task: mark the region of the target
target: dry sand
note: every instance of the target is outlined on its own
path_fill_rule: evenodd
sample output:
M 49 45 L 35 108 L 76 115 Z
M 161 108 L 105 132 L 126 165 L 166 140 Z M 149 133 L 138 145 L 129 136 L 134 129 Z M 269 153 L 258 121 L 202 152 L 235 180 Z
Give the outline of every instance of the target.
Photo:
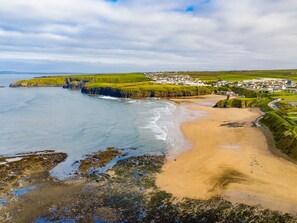
M 233 202 L 254 205 L 260 205 L 265 208 L 293 213 L 297 213 L 297 166 L 283 158 L 274 155 L 268 148 L 267 140 L 260 128 L 254 127 L 251 125 L 260 115 L 259 111 L 255 109 L 238 109 L 234 108 L 226 109 L 215 108 L 211 107 L 223 96 L 210 95 L 200 99 L 188 99 L 184 100 L 181 106 L 185 106 L 189 109 L 207 111 L 205 116 L 193 122 L 183 124 L 181 127 L 186 139 L 192 142 L 192 149 L 176 157 L 170 157 L 163 168 L 163 172 L 157 176 L 157 184 L 160 188 L 165 190 L 180 198 L 186 197 L 200 199 L 208 199 L 214 196 L 221 196 Z M 244 122 L 244 126 L 240 127 L 220 126 L 232 122 Z

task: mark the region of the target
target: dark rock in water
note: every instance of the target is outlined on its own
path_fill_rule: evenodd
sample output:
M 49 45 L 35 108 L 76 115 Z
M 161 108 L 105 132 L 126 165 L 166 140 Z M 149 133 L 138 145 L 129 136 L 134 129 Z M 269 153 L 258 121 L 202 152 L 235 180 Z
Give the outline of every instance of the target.
M 21 184 L 19 180 L 26 177 L 27 178 L 34 174 L 50 171 L 53 168 L 58 164 L 63 161 L 67 158 L 67 154 L 63 153 L 32 153 L 28 154 L 22 154 L 15 156 L 5 156 L 7 157 L 2 156 L 0 159 L 0 198 L 6 193 L 17 187 Z
M 106 166 L 107 164 L 117 157 L 122 155 L 124 154 L 117 149 L 112 147 L 110 147 L 105 150 L 101 151 L 91 154 L 85 155 L 88 157 L 87 158 L 80 161 L 80 164 L 78 168 L 79 172 L 83 173 L 84 174 L 89 174 L 91 169 L 95 169 Z
M 80 164 L 80 161 L 76 160 L 72 165 L 76 165 Z

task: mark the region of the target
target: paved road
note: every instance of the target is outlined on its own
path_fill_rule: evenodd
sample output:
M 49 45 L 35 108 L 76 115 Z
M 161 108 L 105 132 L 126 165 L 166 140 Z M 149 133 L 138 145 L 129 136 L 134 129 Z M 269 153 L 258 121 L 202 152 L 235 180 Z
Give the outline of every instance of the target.
M 276 99 L 268 104 L 268 106 L 274 110 L 276 110 L 276 111 L 280 109 L 276 106 L 276 103 L 282 100 L 283 99 L 278 99 L 280 98 Z M 257 119 L 255 122 L 255 124 L 258 128 L 259 127 L 261 126 L 260 121 L 264 116 L 265 114 L 265 112 L 264 112 L 259 109 L 259 110 L 261 114 L 262 115 L 258 118 Z
M 274 110 L 276 110 L 276 111 L 280 109 L 276 106 L 276 103 L 282 100 L 283 99 L 277 98 L 279 99 L 276 99 L 268 104 L 268 106 Z

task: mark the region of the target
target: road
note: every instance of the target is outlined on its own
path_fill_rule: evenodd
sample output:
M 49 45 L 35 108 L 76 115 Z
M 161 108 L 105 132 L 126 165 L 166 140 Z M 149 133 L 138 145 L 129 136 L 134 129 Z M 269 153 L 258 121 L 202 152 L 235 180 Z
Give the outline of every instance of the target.
M 280 109 L 276 106 L 276 103 L 282 100 L 283 99 L 277 98 L 279 99 L 276 99 L 268 104 L 268 106 L 274 110 L 276 110 L 276 111 Z

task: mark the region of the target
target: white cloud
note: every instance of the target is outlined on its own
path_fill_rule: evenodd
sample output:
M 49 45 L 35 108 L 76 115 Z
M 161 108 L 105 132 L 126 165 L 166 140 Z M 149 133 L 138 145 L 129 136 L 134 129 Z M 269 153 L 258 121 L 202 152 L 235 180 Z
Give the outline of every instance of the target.
M 38 65 L 38 69 L 53 70 L 61 69 L 61 64 L 78 64 L 73 69 L 80 67 L 81 71 L 100 72 L 105 72 L 117 70 L 133 71 L 140 70 L 172 70 L 176 69 L 187 70 L 254 69 L 294 68 L 297 57 L 297 30 L 297 2 L 293 0 L 209 0 L 162 0 L 120 0 L 116 3 L 109 2 L 102 0 L 9 0 L 0 0 L 0 70 L 7 69 L 14 70 L 14 64 L 19 68 L 23 65 L 23 70 L 35 70 L 34 61 L 43 61 L 43 67 Z M 190 6 L 194 8 L 193 12 L 184 11 Z

